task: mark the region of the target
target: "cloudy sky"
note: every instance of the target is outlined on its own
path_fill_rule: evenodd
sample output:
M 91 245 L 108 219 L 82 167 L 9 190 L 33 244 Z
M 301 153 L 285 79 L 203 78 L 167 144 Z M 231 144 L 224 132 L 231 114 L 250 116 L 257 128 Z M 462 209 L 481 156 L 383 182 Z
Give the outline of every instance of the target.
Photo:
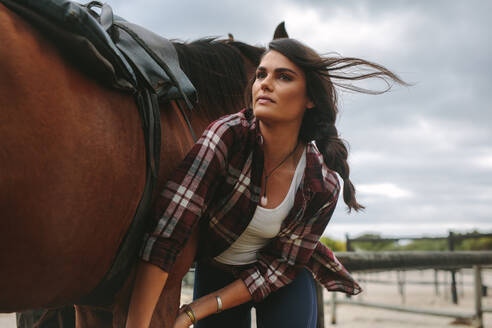
M 237 40 L 265 46 L 271 38 L 276 25 L 283 20 L 291 37 L 299 39 L 322 53 L 336 52 L 342 55 L 359 57 L 385 65 L 414 86 L 410 87 L 396 87 L 389 93 L 377 96 L 344 93 L 341 98 L 341 110 L 338 125 L 342 137 L 350 144 L 352 180 L 357 188 L 360 202 L 367 206 L 364 212 L 347 214 L 342 199 L 325 234 L 340 239 L 347 233 L 354 237 L 364 232 L 376 232 L 386 236 L 445 235 L 450 231 L 468 231 L 475 229 L 485 232 L 492 231 L 492 76 L 491 1 L 483 0 L 410 1 L 396 0 L 364 1 L 295 0 L 247 1 L 220 0 L 216 1 L 107 0 L 117 14 L 167 37 L 189 41 L 206 36 L 226 36 L 231 32 Z

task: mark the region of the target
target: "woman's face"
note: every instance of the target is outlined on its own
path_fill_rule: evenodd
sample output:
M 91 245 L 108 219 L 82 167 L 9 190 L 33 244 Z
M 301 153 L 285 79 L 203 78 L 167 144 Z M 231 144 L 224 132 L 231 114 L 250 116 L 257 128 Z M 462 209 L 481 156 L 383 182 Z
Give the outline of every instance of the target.
M 272 50 L 264 55 L 256 71 L 256 79 L 252 87 L 253 112 L 256 117 L 266 123 L 296 122 L 301 123 L 304 112 L 306 108 L 312 108 L 313 104 L 308 98 L 306 92 L 306 81 L 304 72 L 296 65 L 283 55 L 275 50 Z

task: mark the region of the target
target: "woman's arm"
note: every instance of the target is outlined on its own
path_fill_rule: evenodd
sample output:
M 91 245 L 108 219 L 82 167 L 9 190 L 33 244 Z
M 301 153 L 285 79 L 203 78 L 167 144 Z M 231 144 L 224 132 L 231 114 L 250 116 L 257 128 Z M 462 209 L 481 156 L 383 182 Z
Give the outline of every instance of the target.
M 138 265 L 137 272 L 130 303 L 126 324 L 126 328 L 145 328 L 149 327 L 152 315 L 168 276 L 168 273 L 162 270 L 158 267 L 152 264 L 141 261 Z
M 242 280 L 239 279 L 219 290 L 198 299 L 189 304 L 196 316 L 196 320 L 198 321 L 212 314 L 217 313 L 217 301 L 216 296 L 220 297 L 222 301 L 222 311 L 239 305 L 251 300 L 252 299 L 251 295 Z M 181 328 L 188 327 L 191 325 L 191 321 L 186 313 L 182 312 L 177 318 L 174 328 Z
M 140 256 L 142 260 L 153 264 L 140 264 L 134 288 L 127 320 L 127 328 L 134 327 L 148 327 L 153 311 L 167 279 L 167 275 L 176 261 L 176 257 L 183 248 L 190 236 L 194 227 L 206 211 L 225 173 L 229 152 L 236 139 L 235 126 L 240 126 L 238 119 L 241 115 L 229 115 L 211 123 L 171 176 L 154 204 L 153 230 L 148 234 L 141 249 Z

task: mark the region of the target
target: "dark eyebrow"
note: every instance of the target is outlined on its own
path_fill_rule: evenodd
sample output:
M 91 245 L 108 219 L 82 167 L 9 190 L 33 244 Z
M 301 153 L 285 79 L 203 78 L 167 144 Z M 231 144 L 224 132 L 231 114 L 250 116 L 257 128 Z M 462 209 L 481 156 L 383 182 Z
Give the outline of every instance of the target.
M 289 72 L 295 75 L 299 75 L 296 72 L 288 68 L 280 67 L 281 68 L 276 68 L 274 71 L 278 73 L 285 72 Z M 264 71 L 266 70 L 266 68 L 262 66 L 258 66 L 257 70 Z

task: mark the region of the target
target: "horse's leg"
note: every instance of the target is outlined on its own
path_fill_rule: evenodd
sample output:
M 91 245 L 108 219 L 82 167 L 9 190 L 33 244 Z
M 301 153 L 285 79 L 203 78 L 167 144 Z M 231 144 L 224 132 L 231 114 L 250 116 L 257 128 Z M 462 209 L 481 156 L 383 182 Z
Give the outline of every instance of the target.
M 130 297 L 135 277 L 135 270 L 132 270 L 123 286 L 115 296 L 113 304 L 106 306 L 101 306 L 97 307 L 89 306 L 75 305 L 76 313 L 76 328 L 109 327 L 113 327 L 117 328 L 124 327 L 126 323 L 127 309 L 128 309 Z
M 16 313 L 16 324 L 17 328 L 32 328 L 34 324 L 35 323 L 41 318 L 43 317 L 48 310 L 44 309 L 39 309 L 37 310 L 33 310 L 20 312 Z
M 79 305 L 75 305 L 76 313 L 76 323 L 75 327 L 80 328 L 90 328 L 94 327 L 101 328 L 112 328 L 112 315 L 111 306 L 107 308 L 103 307 L 96 307 Z M 122 325 L 117 327 L 123 327 Z
M 65 307 L 49 309 L 43 309 L 24 311 L 16 314 L 16 324 L 17 328 L 75 328 L 75 312 L 73 306 L 65 306 Z
M 56 309 L 56 313 L 58 322 L 60 327 L 63 328 L 70 328 L 75 327 L 75 311 L 74 306 L 70 305 L 72 306 L 64 306 L 66 307 Z

